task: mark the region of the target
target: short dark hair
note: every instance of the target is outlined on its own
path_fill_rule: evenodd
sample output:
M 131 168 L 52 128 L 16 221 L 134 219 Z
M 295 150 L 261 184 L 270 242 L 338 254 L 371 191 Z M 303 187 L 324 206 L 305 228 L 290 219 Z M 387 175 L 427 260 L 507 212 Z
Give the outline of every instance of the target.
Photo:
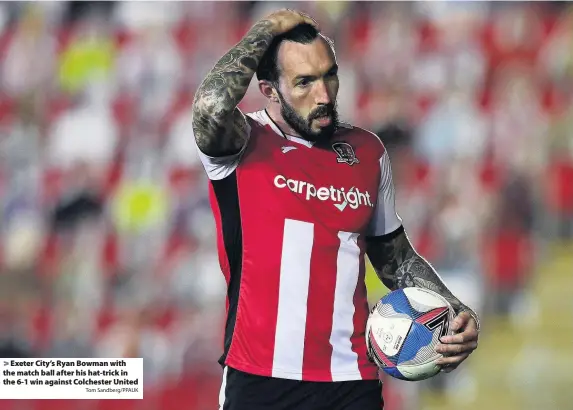
M 257 68 L 256 75 L 258 80 L 265 80 L 277 85 L 279 79 L 280 73 L 278 65 L 278 51 L 280 46 L 283 41 L 290 41 L 303 44 L 308 44 L 315 40 L 319 36 L 323 38 L 330 46 L 333 50 L 333 41 L 319 32 L 316 27 L 308 23 L 304 23 L 296 26 L 292 29 L 274 38 L 262 58 Z

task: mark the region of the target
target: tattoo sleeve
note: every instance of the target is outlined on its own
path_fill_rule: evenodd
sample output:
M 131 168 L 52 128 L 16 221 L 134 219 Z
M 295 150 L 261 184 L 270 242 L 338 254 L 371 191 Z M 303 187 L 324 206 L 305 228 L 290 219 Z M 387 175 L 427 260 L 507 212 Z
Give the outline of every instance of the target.
M 409 287 L 419 287 L 431 290 L 443 296 L 452 306 L 457 313 L 468 311 L 479 325 L 477 314 L 453 295 L 430 264 L 415 251 L 405 232 L 401 230 L 398 234 L 388 239 L 380 238 L 367 241 L 367 254 L 378 276 L 387 288 L 393 290 Z
M 193 131 L 199 148 L 206 154 L 212 156 L 221 156 L 234 154 L 240 151 L 248 139 L 246 119 L 237 106 L 244 96 L 260 61 L 274 37 L 271 21 L 262 20 L 255 24 L 239 43 L 225 54 L 215 65 L 202 82 L 195 95 L 193 106 Z

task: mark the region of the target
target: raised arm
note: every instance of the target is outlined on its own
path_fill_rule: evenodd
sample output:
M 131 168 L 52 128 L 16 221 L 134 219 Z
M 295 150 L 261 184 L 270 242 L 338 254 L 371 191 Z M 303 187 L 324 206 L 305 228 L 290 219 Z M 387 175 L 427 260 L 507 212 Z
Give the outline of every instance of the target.
M 193 131 L 198 147 L 204 154 L 215 157 L 237 154 L 246 144 L 248 137 L 248 126 L 244 116 L 237 107 L 244 96 L 259 63 L 274 37 L 289 30 L 299 24 L 303 23 L 316 24 L 311 18 L 303 14 L 289 10 L 281 10 L 256 23 L 239 43 L 226 53 L 215 65 L 205 78 L 196 93 L 193 105 Z

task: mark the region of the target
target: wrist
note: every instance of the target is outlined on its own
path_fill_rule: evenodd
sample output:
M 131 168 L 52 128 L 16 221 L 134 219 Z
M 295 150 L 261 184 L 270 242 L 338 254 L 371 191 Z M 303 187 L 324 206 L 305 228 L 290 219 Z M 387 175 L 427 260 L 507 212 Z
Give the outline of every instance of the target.
M 477 330 L 479 331 L 481 326 L 479 317 L 476 312 L 467 306 L 463 305 L 462 306 L 458 313 L 459 314 L 463 312 L 465 312 L 469 314 L 475 322 L 476 324 Z
M 280 34 L 280 22 L 272 19 L 264 19 L 258 21 L 250 30 L 259 33 L 265 33 L 273 38 Z

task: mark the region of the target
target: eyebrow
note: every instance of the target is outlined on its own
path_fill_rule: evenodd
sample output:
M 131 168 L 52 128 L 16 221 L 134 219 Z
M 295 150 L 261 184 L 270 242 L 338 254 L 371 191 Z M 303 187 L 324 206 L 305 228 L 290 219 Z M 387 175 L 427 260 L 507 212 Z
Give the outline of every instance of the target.
M 297 76 L 294 79 L 294 81 L 297 81 L 303 79 L 313 79 L 318 77 L 315 75 L 308 75 L 302 74 Z M 334 71 L 338 71 L 338 67 L 339 68 L 337 63 L 335 63 L 324 73 L 326 74 L 330 73 Z

